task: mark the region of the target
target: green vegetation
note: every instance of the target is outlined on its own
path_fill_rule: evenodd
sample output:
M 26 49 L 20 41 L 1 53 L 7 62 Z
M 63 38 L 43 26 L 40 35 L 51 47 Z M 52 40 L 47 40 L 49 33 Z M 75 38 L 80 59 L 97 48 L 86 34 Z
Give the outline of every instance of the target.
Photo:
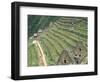
M 31 65 L 36 66 L 38 65 L 38 57 L 37 53 L 38 55 L 37 49 L 35 45 L 31 45 L 30 47 L 29 45 L 28 52 L 28 66 L 33 66 Z M 33 60 L 34 60 L 34 61 L 33 62 Z
M 70 58 L 73 63 L 71 64 L 78 64 L 75 61 L 74 56 L 75 58 L 74 50 L 77 46 L 77 44 L 81 42 L 82 46 L 83 44 L 86 50 L 85 52 L 85 56 L 80 56 L 83 57 L 79 59 L 81 59 L 81 63 L 79 64 L 86 64 L 88 63 L 87 52 L 87 41 L 88 35 L 87 18 L 85 17 L 73 17 L 57 16 L 46 16 L 32 15 L 28 15 L 28 66 L 39 66 L 39 60 L 40 62 L 38 51 L 37 45 L 32 42 L 38 40 L 40 44 L 44 53 L 47 65 L 57 65 L 58 60 L 61 55 L 61 54 L 63 50 L 67 50 Z M 42 32 L 40 33 L 37 32 L 40 30 L 42 30 Z M 38 34 L 37 35 L 35 38 L 34 34 Z M 84 52 L 81 53 L 84 55 Z M 84 49 L 83 47 L 82 49 Z

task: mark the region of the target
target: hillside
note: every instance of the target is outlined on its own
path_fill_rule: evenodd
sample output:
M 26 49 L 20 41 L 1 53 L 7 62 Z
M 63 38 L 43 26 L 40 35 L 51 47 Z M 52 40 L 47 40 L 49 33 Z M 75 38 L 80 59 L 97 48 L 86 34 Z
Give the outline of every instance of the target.
M 38 63 L 42 61 L 40 57 L 38 56 L 41 56 L 39 49 L 34 42 L 35 40 L 38 41 L 42 49 L 44 57 L 45 57 L 46 62 L 48 66 L 51 65 L 56 65 L 79 64 L 86 64 L 88 63 L 87 56 L 87 46 L 88 48 L 87 42 L 88 34 L 87 36 L 88 29 L 87 24 L 88 26 L 87 21 L 88 21 L 86 17 L 73 17 L 55 16 L 43 16 L 29 15 L 28 18 L 28 66 L 43 66 L 43 64 Z M 63 51 L 67 52 L 65 54 L 66 56 L 63 55 Z M 64 63 L 63 61 L 64 59 Z

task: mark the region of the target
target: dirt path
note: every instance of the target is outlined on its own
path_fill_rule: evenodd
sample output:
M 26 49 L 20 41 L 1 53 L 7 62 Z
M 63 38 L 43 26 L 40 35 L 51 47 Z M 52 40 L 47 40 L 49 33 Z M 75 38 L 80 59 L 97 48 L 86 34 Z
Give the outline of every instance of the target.
M 46 66 L 47 66 L 46 59 L 45 60 L 45 55 L 39 42 L 39 41 L 36 40 L 32 43 L 36 44 L 37 47 L 39 51 L 39 55 L 38 53 L 39 57 L 39 65 Z

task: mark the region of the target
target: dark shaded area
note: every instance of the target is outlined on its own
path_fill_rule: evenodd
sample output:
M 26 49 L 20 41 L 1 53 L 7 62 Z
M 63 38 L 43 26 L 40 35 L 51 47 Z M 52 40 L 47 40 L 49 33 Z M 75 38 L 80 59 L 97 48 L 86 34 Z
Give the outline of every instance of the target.
M 37 15 L 39 16 L 35 15 L 28 15 L 28 38 L 38 31 L 40 29 L 44 29 L 48 27 L 51 21 L 53 22 L 60 18 L 61 17 L 55 16 L 43 16 Z

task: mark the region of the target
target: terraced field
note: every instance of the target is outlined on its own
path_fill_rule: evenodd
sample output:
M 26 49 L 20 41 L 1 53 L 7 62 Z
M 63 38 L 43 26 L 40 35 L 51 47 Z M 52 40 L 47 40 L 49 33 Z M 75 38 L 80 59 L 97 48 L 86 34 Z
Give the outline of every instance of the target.
M 45 61 L 48 66 L 53 65 L 61 65 L 78 64 L 88 64 L 88 58 L 87 49 L 88 45 L 87 44 L 88 37 L 87 32 L 88 32 L 87 21 L 88 21 L 86 17 L 73 17 L 55 16 L 37 16 L 29 15 L 28 18 L 28 66 L 46 66 L 43 64 Z M 39 46 L 36 45 L 38 44 L 33 41 L 37 41 L 40 45 L 40 47 L 42 51 L 39 51 Z

